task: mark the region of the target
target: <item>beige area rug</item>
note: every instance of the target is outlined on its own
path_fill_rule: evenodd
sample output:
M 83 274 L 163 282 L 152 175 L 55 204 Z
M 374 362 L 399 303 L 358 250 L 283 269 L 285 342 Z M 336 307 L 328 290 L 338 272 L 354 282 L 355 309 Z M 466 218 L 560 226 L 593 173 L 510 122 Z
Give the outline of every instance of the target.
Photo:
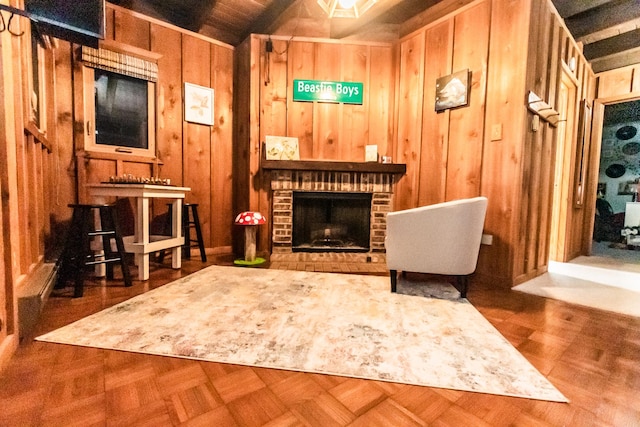
M 466 300 L 449 300 L 390 293 L 388 277 L 212 266 L 37 338 L 43 341 L 261 367 L 318 373 L 561 402 L 568 400 L 539 372 Z

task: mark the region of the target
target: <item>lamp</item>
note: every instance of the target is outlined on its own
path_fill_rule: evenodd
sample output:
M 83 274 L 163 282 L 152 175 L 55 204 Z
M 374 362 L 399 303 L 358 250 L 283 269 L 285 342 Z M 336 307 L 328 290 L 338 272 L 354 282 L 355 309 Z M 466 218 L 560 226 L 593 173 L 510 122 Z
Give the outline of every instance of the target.
M 265 217 L 258 212 L 245 211 L 237 215 L 234 222 L 237 225 L 244 226 L 245 230 L 245 256 L 244 260 L 235 260 L 233 264 L 248 266 L 260 264 L 265 262 L 264 258 L 256 257 L 256 226 L 266 223 Z
M 357 18 L 373 6 L 378 0 L 317 0 L 317 2 L 330 18 Z

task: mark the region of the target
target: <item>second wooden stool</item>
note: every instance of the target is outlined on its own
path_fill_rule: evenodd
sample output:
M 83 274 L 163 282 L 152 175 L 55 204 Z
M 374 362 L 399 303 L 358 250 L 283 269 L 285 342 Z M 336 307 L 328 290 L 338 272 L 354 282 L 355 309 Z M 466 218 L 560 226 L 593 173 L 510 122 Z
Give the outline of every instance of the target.
M 119 228 L 118 219 L 114 206 L 108 205 L 71 204 L 67 205 L 73 209 L 70 226 L 62 253 L 58 261 L 58 273 L 56 288 L 64 287 L 66 281 L 72 279 L 74 283 L 74 298 L 83 296 L 84 273 L 87 267 L 102 264 L 106 264 L 107 279 L 113 279 L 113 263 L 120 263 L 124 282 L 126 287 L 132 286 L 130 274 L 126 263 L 124 246 Z M 92 241 L 99 237 L 102 241 L 102 253 L 94 253 L 91 247 Z M 96 221 L 95 214 L 97 210 L 100 224 L 99 230 L 95 225 Z M 115 250 L 114 250 L 111 242 L 115 243 Z

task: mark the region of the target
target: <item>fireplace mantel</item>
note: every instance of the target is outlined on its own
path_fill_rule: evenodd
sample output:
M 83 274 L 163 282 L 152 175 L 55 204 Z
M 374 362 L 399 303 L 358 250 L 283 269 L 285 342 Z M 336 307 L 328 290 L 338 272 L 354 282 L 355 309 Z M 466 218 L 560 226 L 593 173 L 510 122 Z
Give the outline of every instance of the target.
M 263 159 L 260 164 L 263 170 L 285 170 L 308 171 L 325 171 L 348 172 L 382 173 L 391 174 L 400 174 L 404 175 L 406 172 L 406 164 L 388 164 L 373 162 L 358 162 L 336 161 L 322 161 L 300 160 L 267 160 Z

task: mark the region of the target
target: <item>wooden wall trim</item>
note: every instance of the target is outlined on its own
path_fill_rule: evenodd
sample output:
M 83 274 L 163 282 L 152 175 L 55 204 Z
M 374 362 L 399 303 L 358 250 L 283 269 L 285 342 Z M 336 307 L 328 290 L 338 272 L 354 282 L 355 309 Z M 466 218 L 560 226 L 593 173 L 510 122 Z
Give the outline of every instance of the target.
M 19 344 L 18 333 L 14 333 L 9 336 L 0 342 L 0 374 L 9 363 L 13 355 L 17 349 Z
M 30 121 L 24 126 L 25 133 L 31 136 L 40 143 L 50 152 L 52 151 L 52 145 L 46 136 L 46 134 L 36 127 L 35 122 Z
M 637 64 L 613 70 L 602 72 L 595 75 L 596 81 L 596 98 L 601 99 L 601 98 L 624 97 L 631 93 L 640 92 L 640 64 Z

